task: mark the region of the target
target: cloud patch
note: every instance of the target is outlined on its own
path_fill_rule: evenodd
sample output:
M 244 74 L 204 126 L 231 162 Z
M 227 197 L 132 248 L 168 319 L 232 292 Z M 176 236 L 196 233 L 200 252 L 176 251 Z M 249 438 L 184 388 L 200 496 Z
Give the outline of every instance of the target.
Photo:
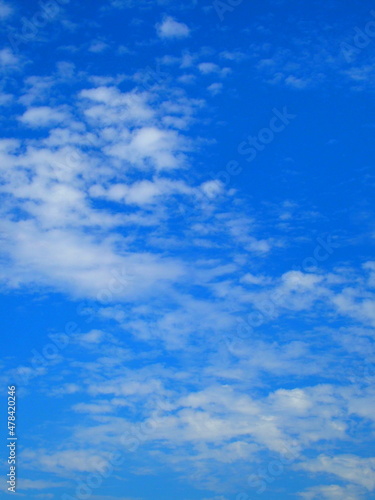
M 159 37 L 163 39 L 180 39 L 189 37 L 190 33 L 189 27 L 184 23 L 179 22 L 170 16 L 166 16 L 161 23 L 156 25 L 157 32 Z

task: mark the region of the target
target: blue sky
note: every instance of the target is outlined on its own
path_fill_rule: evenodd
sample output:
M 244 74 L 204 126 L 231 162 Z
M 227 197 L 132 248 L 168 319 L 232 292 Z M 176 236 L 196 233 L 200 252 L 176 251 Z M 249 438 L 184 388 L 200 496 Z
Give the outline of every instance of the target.
M 53 0 L 38 2 L 0 0 L 0 88 L 1 304 L 4 311 L 1 368 L 3 410 L 1 499 L 7 498 L 6 403 L 7 385 L 17 385 L 17 498 L 60 500 L 256 500 L 367 500 L 375 495 L 374 418 L 375 235 L 373 201 L 374 175 L 374 140 L 375 12 L 371 1 L 224 0 L 220 1 L 125 0 L 91 1 Z

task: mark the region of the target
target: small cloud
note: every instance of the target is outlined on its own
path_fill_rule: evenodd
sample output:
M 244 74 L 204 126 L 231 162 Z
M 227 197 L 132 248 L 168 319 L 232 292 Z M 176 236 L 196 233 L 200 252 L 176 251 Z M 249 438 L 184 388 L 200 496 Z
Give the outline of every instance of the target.
M 63 396 L 75 394 L 79 392 L 83 388 L 78 385 L 79 384 L 71 383 L 65 383 L 65 384 L 57 386 L 53 388 L 51 386 L 50 395 L 53 397 L 61 398 Z
M 270 280 L 267 278 L 263 276 L 259 275 L 257 276 L 250 273 L 246 273 L 240 280 L 241 283 L 243 283 L 251 285 L 261 285 L 268 284 Z
M 66 483 L 62 482 L 58 482 L 42 480 L 19 479 L 18 487 L 22 490 L 40 490 L 45 489 L 58 488 L 66 486 Z
M 220 53 L 220 57 L 231 61 L 235 61 L 238 62 L 246 58 L 246 54 L 242 53 L 244 52 L 236 51 L 224 51 Z
M 19 119 L 20 121 L 29 126 L 33 127 L 37 127 L 50 126 L 48 125 L 64 122 L 68 117 L 66 112 L 58 109 L 47 106 L 42 106 L 38 107 L 32 107 L 26 110 L 26 111 Z
M 217 94 L 221 93 L 221 92 L 223 88 L 223 84 L 221 83 L 214 83 L 207 87 L 207 88 L 213 95 L 217 95 Z
M 75 71 L 75 66 L 73 63 L 65 61 L 61 61 L 56 64 L 56 66 L 57 72 L 59 77 L 66 79 L 71 79 L 74 77 Z
M 210 181 L 207 181 L 203 183 L 200 187 L 202 188 L 201 189 L 207 197 L 211 199 L 223 193 L 224 189 L 224 185 L 219 181 L 214 180 Z
M 204 62 L 199 64 L 198 63 L 198 68 L 201 73 L 206 75 L 207 74 L 211 74 L 215 73 L 221 76 L 225 76 L 232 71 L 228 67 L 222 68 L 220 68 L 220 66 L 214 63 L 210 62 Z
M 5 49 L 0 50 L 0 69 L 4 69 L 17 67 L 17 66 L 19 62 L 18 58 L 15 56 L 9 48 L 5 48 Z
M 79 335 L 79 341 L 82 343 L 94 344 L 98 344 L 102 341 L 104 337 L 104 333 L 102 331 L 98 330 L 91 330 L 91 331 L 85 334 L 83 334 Z
M 4 93 L 0 92 L 0 106 L 4 106 L 10 104 L 12 101 L 14 97 L 12 94 Z
M 299 493 L 299 496 L 305 500 L 340 500 L 344 498 L 347 500 L 358 500 L 363 499 L 363 490 L 355 485 L 351 484 L 343 486 L 332 484 L 330 485 L 314 486 L 304 491 Z
M 205 498 L 202 500 L 229 500 L 226 497 L 222 496 L 214 496 L 216 497 Z
M 105 51 L 109 46 L 108 44 L 102 41 L 98 40 L 92 42 L 89 48 L 89 51 L 95 53 L 101 53 Z
M 196 79 L 195 75 L 189 74 L 185 74 L 178 78 L 178 82 L 179 81 L 183 83 L 188 84 L 194 83 L 195 79 Z
M 184 53 L 181 59 L 181 63 L 180 68 L 185 69 L 183 68 L 188 68 L 192 67 L 195 63 L 196 56 L 188 53 L 185 54 Z
M 6 19 L 11 16 L 13 12 L 13 8 L 8 4 L 5 2 L 1 0 L 0 1 L 0 21 L 2 21 Z
M 217 64 L 209 62 L 203 62 L 205 63 L 201 63 L 198 65 L 198 69 L 202 72 L 200 73 L 207 74 L 217 72 L 221 71 L 220 70 L 219 66 Z
M 290 86 L 299 89 L 305 88 L 307 87 L 309 83 L 308 80 L 301 78 L 296 77 L 292 75 L 290 75 L 285 79 L 285 83 Z
M 128 55 L 133 54 L 133 51 L 127 47 L 123 45 L 120 45 L 117 49 L 117 53 L 120 55 Z
M 177 22 L 173 17 L 166 17 L 161 24 L 157 24 L 157 30 L 159 37 L 164 38 L 187 38 L 190 34 L 190 30 L 186 24 Z

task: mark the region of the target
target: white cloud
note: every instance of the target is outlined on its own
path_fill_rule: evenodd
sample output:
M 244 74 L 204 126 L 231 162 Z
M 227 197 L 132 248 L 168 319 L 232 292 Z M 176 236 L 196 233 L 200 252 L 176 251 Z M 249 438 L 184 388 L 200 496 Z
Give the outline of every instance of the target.
M 17 486 L 19 490 L 39 490 L 55 488 L 68 487 L 69 483 L 60 482 L 56 482 L 43 480 L 34 480 L 28 479 L 18 478 L 17 482 Z
M 178 22 L 172 17 L 168 16 L 161 23 L 157 25 L 157 30 L 159 37 L 164 38 L 185 38 L 189 36 L 190 30 L 186 24 Z
M 315 486 L 310 488 L 303 492 L 299 493 L 299 496 L 305 500 L 362 500 L 366 495 L 362 488 L 360 488 L 354 485 L 350 485 L 342 486 L 332 484 L 334 485 Z
M 349 481 L 365 488 L 369 491 L 375 490 L 375 458 L 364 458 L 354 455 L 338 455 L 334 456 L 320 455 L 315 459 L 307 461 L 299 465 L 299 468 L 314 473 L 321 473 L 332 474 L 344 480 Z
M 77 393 L 81 390 L 80 386 L 74 383 L 66 383 L 68 384 L 63 384 L 59 386 L 52 389 L 51 392 L 51 396 L 58 396 L 69 395 Z
M 19 67 L 20 63 L 20 61 L 18 57 L 8 48 L 5 48 L 0 50 L 0 70 L 15 69 Z
M 83 403 L 79 403 L 75 405 L 71 408 L 75 411 L 79 413 L 94 414 L 98 414 L 111 413 L 115 408 L 111 405 L 104 402 L 100 402 L 102 403 L 89 404 Z
M 80 232 L 56 229 L 42 231 L 33 223 L 29 221 L 21 221 L 8 227 L 8 233 L 13 241 L 9 249 L 15 266 L 14 271 L 8 282 L 9 286 L 19 286 L 20 282 L 32 284 L 37 280 L 46 287 L 51 283 L 76 296 L 88 296 L 102 301 L 111 300 L 121 300 L 139 297 L 139 294 L 152 291 L 152 283 L 172 281 L 185 272 L 183 264 L 177 261 L 161 258 L 145 252 L 122 256 L 115 250 L 116 243 L 111 237 L 100 242 Z M 127 282 L 120 283 L 115 276 L 117 271 L 126 269 Z M 42 261 L 39 255 L 43 255 Z
M 5 106 L 11 103 L 12 102 L 14 98 L 13 94 L 6 93 L 2 92 L 0 92 L 0 106 Z
M 213 95 L 217 95 L 217 94 L 221 93 L 221 92 L 223 88 L 223 84 L 221 83 L 214 83 L 207 87 L 207 88 Z
M 207 497 L 202 500 L 228 500 L 227 497 L 225 497 L 221 495 L 219 496 L 211 497 Z
M 181 153 L 184 149 L 182 140 L 177 131 L 171 130 L 165 130 L 155 127 L 142 127 L 129 134 L 126 140 L 122 141 L 108 149 L 109 154 L 128 161 L 134 164 L 145 168 L 149 163 L 158 169 L 169 169 L 179 167 L 183 162 L 184 157 Z M 179 155 L 176 151 L 180 151 Z
M 42 291 L 47 306 L 47 292 L 55 292 L 51 306 L 60 308 L 63 295 L 73 299 L 66 312 L 79 317 L 81 333 L 73 335 L 58 360 L 41 369 L 22 359 L 24 370 L 35 382 L 24 391 L 58 399 L 60 421 L 36 427 L 36 434 L 25 452 L 23 465 L 75 480 L 96 468 L 89 458 L 119 447 L 121 433 L 137 430 L 139 453 L 127 455 L 126 470 L 131 475 L 134 462 L 173 467 L 186 478 L 195 475 L 210 482 L 212 500 L 225 500 L 232 482 L 245 482 L 249 472 L 292 449 L 293 467 L 302 464 L 299 474 L 333 474 L 338 483 L 310 489 L 302 493 L 307 498 L 354 498 L 374 484 L 368 472 L 374 465 L 363 457 L 343 456 L 341 449 L 368 433 L 375 414 L 372 377 L 348 378 L 349 367 L 371 362 L 373 330 L 358 327 L 374 320 L 374 262 L 368 262 L 346 273 L 343 268 L 330 270 L 331 259 L 312 272 L 289 270 L 314 251 L 306 249 L 309 223 L 291 202 L 280 203 L 275 211 L 264 199 L 262 203 L 242 200 L 240 176 L 237 190 L 213 179 L 225 166 L 225 157 L 212 154 L 210 130 L 222 130 L 223 122 L 213 118 L 203 99 L 190 98 L 186 92 L 211 98 L 223 90 L 222 78 L 230 69 L 221 67 L 253 57 L 253 46 L 246 56 L 237 50 L 215 53 L 209 46 L 171 56 L 147 60 L 135 74 L 139 56 L 167 46 L 152 39 L 134 40 L 136 51 L 119 63 L 120 75 L 104 75 L 100 57 L 89 56 L 90 64 L 98 64 L 99 75 L 91 75 L 67 61 L 57 63 L 53 74 L 5 82 L 14 93 L 17 85 L 23 94 L 13 96 L 25 111 L 11 131 L 24 124 L 19 140 L 0 140 L 1 246 L 1 281 L 4 292 L 20 295 L 25 290 Z M 173 42 L 190 34 L 190 28 L 170 17 L 157 26 L 160 38 Z M 263 72 L 282 65 L 281 83 L 297 88 L 306 76 L 302 67 L 284 71 L 283 62 L 263 60 Z M 37 331 L 32 346 L 43 352 L 44 335 L 52 342 L 50 331 L 56 325 Z M 96 54 L 107 49 L 105 42 L 96 39 L 83 47 Z M 47 480 L 24 483 L 31 490 L 53 488 Z M 14 54 L 1 51 L 4 67 L 16 67 Z M 118 2 L 136 8 L 153 6 L 154 0 Z M 133 24 L 130 32 L 143 36 L 145 30 Z M 140 23 L 157 21 L 134 13 Z M 203 78 L 204 85 L 196 88 L 186 85 Z M 169 1 L 175 12 L 187 8 Z M 354 328 L 339 329 L 349 319 Z M 75 299 L 83 299 L 75 313 Z M 261 322 L 252 321 L 261 310 Z M 96 20 L 108 22 L 107 13 Z M 215 486 L 226 481 L 227 490 Z M 89 30 L 98 31 L 92 22 Z
M 262 285 L 270 283 L 270 279 L 263 276 L 258 276 L 254 275 L 251 273 L 247 273 L 241 278 L 241 282 L 252 285 Z
M 10 5 L 6 2 L 2 0 L 0 0 L 0 21 L 2 21 L 6 19 L 12 15 L 13 13 L 13 9 L 11 5 Z
M 224 77 L 228 75 L 232 70 L 228 67 L 221 68 L 218 64 L 211 62 L 202 62 L 197 65 L 199 71 L 204 75 L 213 75 L 215 74 L 221 77 Z
M 126 93 L 121 93 L 117 88 L 113 87 L 100 86 L 95 88 L 82 90 L 80 96 L 88 101 L 84 103 L 85 107 L 84 111 L 87 118 L 94 123 L 110 126 L 121 123 L 129 124 L 143 123 L 152 120 L 155 116 L 155 112 L 153 108 L 149 106 L 147 101 L 150 97 L 149 94 L 132 92 Z
M 160 199 L 160 197 L 164 197 L 178 193 L 189 195 L 193 194 L 194 190 L 182 181 L 173 181 L 166 179 L 158 179 L 153 181 L 143 180 L 130 185 L 122 184 L 113 184 L 106 190 L 99 186 L 94 186 L 90 192 L 95 196 L 131 205 L 143 206 L 157 203 Z
M 108 49 L 110 47 L 109 46 L 106 42 L 99 40 L 93 40 L 89 47 L 89 51 L 95 53 L 102 53 Z
M 91 450 L 69 449 L 53 452 L 46 450 L 41 454 L 37 451 L 29 449 L 25 449 L 22 454 L 22 460 L 30 466 L 37 469 L 39 468 L 64 475 L 74 472 L 88 472 L 97 471 L 99 466 L 108 460 L 110 453 L 98 453 L 97 450 Z
M 122 214 L 94 208 L 93 204 L 100 198 L 118 202 L 128 207 L 145 207 L 165 202 L 172 196 L 185 196 L 195 200 L 198 190 L 182 180 L 160 177 L 158 171 L 185 167 L 186 153 L 190 146 L 183 134 L 164 123 L 165 116 L 191 116 L 197 103 L 192 104 L 184 97 L 173 101 L 165 100 L 161 105 L 153 106 L 151 93 L 122 93 L 115 87 L 100 86 L 82 91 L 75 109 L 76 119 L 71 118 L 71 105 L 47 106 L 29 106 L 19 120 L 30 127 L 49 127 L 48 135 L 39 141 L 25 140 L 22 147 L 15 141 L 3 140 L 0 145 L 2 172 L 5 181 L 0 190 L 9 195 L 7 209 L 12 205 L 22 206 L 28 216 L 23 220 L 14 220 L 5 216 L 2 223 L 10 238 L 3 250 L 10 253 L 15 273 L 3 277 L 11 288 L 37 281 L 45 286 L 53 283 L 76 296 L 88 293 L 91 298 L 103 293 L 112 294 L 107 290 L 112 284 L 114 270 L 132 267 L 143 276 L 147 267 L 147 280 L 135 278 L 144 292 L 154 279 L 164 285 L 185 273 L 184 263 L 143 252 L 127 253 L 127 239 L 116 232 L 117 228 L 126 225 L 134 227 L 139 224 L 157 226 L 159 215 L 139 212 L 130 213 L 124 206 Z M 113 301 L 138 295 L 124 286 L 121 292 L 112 293 Z M 100 130 L 100 136 L 86 132 L 86 124 L 101 123 L 107 123 Z M 121 173 L 124 164 L 133 178 L 124 178 Z M 90 230 L 102 232 L 102 236 L 93 238 L 89 235 Z M 37 257 L 40 251 L 45 255 L 43 261 Z M 52 83 L 37 81 L 36 86 Z M 109 237 L 104 236 L 110 230 L 114 231 Z
M 246 54 L 238 50 L 236 51 L 224 51 L 220 53 L 220 57 L 231 61 L 235 61 L 237 62 L 241 61 L 247 57 Z
M 288 86 L 298 89 L 303 89 L 307 87 L 310 83 L 311 82 L 307 79 L 299 78 L 293 75 L 289 75 L 289 76 L 285 78 L 285 84 Z
M 19 117 L 20 121 L 29 126 L 34 127 L 45 127 L 61 123 L 67 121 L 69 117 L 68 113 L 62 109 L 58 109 L 47 106 L 41 106 L 37 107 L 32 107 L 26 110 L 24 114 Z
M 219 181 L 213 180 L 211 181 L 207 181 L 202 184 L 201 187 L 202 190 L 209 199 L 213 198 L 223 193 L 224 189 L 224 185 Z
M 203 62 L 199 64 L 198 63 L 198 68 L 203 74 L 216 73 L 220 72 L 220 68 L 217 64 L 210 62 Z
M 339 312 L 355 319 L 361 321 L 370 325 L 375 326 L 375 296 L 373 293 L 352 287 L 345 288 L 332 299 Z
M 335 378 L 338 361 L 327 336 L 323 340 L 308 322 L 324 312 L 363 321 L 369 318 L 372 296 L 365 287 L 372 284 L 372 262 L 350 277 L 336 270 L 330 273 L 281 270 L 269 277 L 268 255 L 283 246 L 255 216 L 244 214 L 239 197 L 232 199 L 219 181 L 196 177 L 189 167 L 200 143 L 187 138 L 185 131 L 203 102 L 187 99 L 181 89 L 139 91 L 121 92 L 111 78 L 91 79 L 93 87 L 80 91 L 78 100 L 49 106 L 48 93 L 55 81 L 33 79 L 22 103 L 28 107 L 20 120 L 31 126 L 46 125 L 42 137 L 25 139 L 0 141 L 1 192 L 5 194 L 1 224 L 4 235 L 2 280 L 9 288 L 30 285 L 93 300 L 91 317 L 106 321 L 117 335 L 92 327 L 72 339 L 62 375 L 52 366 L 34 373 L 44 375 L 39 383 L 47 385 L 49 369 L 58 387 L 47 389 L 52 397 L 76 397 L 71 408 L 88 419 L 71 427 L 71 449 L 67 438 L 66 449 L 27 450 L 25 460 L 62 475 L 90 470 L 87 459 L 99 446 L 117 446 L 119 435 L 132 425 L 150 425 L 142 443 L 154 449 L 161 443 L 166 455 L 173 449 L 172 463 L 180 465 L 197 458 L 197 468 L 226 466 L 259 461 L 269 454 L 282 454 L 292 443 L 296 462 L 301 461 L 304 449 L 313 452 L 321 442 L 349 439 L 350 419 L 360 417 L 369 420 L 373 414 L 370 392 L 356 392 L 357 387 L 338 387 L 326 379 Z M 326 469 L 342 478 L 369 486 L 347 470 L 366 469 L 369 463 L 352 463 L 345 468 L 338 459 L 309 468 L 319 473 Z M 272 311 L 255 327 L 246 322 L 254 310 L 267 310 L 267 300 L 277 298 Z M 284 319 L 297 312 L 294 318 L 307 320 L 296 332 Z M 161 351 L 177 360 L 168 367 L 157 361 Z M 134 354 L 132 344 L 144 341 L 153 348 Z M 159 410 L 151 395 L 167 401 L 167 408 Z M 305 378 L 312 375 L 323 381 L 309 387 Z M 129 368 L 134 359 L 145 361 L 144 368 Z M 192 210 L 185 217 L 178 211 L 179 204 Z M 351 351 L 353 356 L 364 352 L 366 345 L 361 343 L 361 350 Z M 74 68 L 59 66 L 68 76 Z M 74 356 L 83 350 L 90 358 Z M 154 411 L 157 425 L 152 428 Z M 238 323 L 246 327 L 239 332 Z

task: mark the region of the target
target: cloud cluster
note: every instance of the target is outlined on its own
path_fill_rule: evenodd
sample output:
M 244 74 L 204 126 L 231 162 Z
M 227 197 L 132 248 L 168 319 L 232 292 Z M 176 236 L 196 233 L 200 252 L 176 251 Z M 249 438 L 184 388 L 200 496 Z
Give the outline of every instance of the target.
M 32 292 L 34 297 L 58 297 L 79 319 L 79 328 L 67 337 L 65 348 L 42 363 L 34 350 L 43 351 L 42 334 L 33 340 L 33 352 L 8 370 L 4 361 L 3 385 L 21 372 L 33 379 L 33 388 L 21 387 L 25 398 L 40 394 L 60 407 L 59 422 L 47 422 L 35 442 L 27 442 L 19 456 L 23 469 L 47 475 L 20 481 L 20 489 L 30 492 L 67 491 L 69 481 L 81 481 L 118 451 L 128 459 L 120 477 L 134 470 L 155 475 L 165 467 L 213 494 L 212 500 L 225 500 L 245 489 L 252 498 L 251 477 L 262 474 L 288 454 L 292 455 L 281 482 L 294 473 L 301 481 L 287 491 L 306 500 L 343 498 L 361 500 L 374 493 L 374 457 L 364 456 L 358 441 L 370 438 L 374 423 L 374 353 L 375 299 L 375 263 L 369 258 L 340 261 L 337 254 L 344 243 L 339 234 L 309 236 L 301 226 L 316 214 L 288 200 L 279 203 L 262 200 L 262 209 L 243 199 L 238 189 L 230 189 L 212 175 L 221 168 L 208 150 L 214 142 L 206 128 L 214 123 L 212 101 L 224 96 L 235 65 L 249 60 L 260 79 L 300 91 L 322 81 L 321 68 L 332 60 L 325 46 L 314 58 L 303 44 L 295 52 L 268 44 L 252 44 L 249 55 L 236 48 L 195 48 L 191 35 L 196 26 L 177 21 L 186 6 L 174 6 L 180 15 L 152 18 L 150 40 L 141 40 L 150 49 L 156 44 L 171 51 L 154 60 L 155 65 L 135 69 L 130 61 L 124 73 L 108 75 L 80 70 L 70 61 L 58 61 L 55 71 L 43 76 L 29 73 L 21 83 L 7 80 L 0 101 L 15 113 L 8 123 L 9 131 L 0 141 L 1 288 L 6 294 Z M 95 37 L 92 41 L 70 49 L 97 57 L 110 52 L 111 39 Z M 5 74 L 17 70 L 20 58 L 5 47 L 0 50 L 0 68 Z M 112 0 L 112 8 L 151 8 L 160 2 Z M 350 78 L 360 81 L 372 71 L 352 68 Z M 0 20 L 10 17 L 12 8 L 0 1 Z M 116 54 L 131 59 L 132 50 L 122 47 Z M 198 82 L 204 92 L 188 91 Z M 49 338 L 56 338 L 56 326 Z

